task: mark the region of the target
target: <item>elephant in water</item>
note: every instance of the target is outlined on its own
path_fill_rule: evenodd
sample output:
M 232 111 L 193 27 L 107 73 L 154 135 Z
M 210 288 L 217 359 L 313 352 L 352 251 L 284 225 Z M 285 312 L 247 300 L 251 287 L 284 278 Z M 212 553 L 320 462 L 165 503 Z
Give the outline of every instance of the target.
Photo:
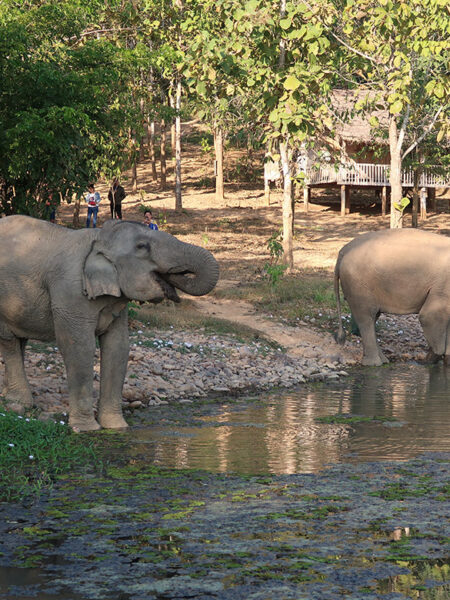
M 152 230 L 139 223 L 123 221 L 109 221 L 100 229 L 72 230 L 26 216 L 10 216 L 0 220 L 0 347 L 5 365 L 4 395 L 7 401 L 26 406 L 32 404 L 32 396 L 24 372 L 24 350 L 28 338 L 46 341 L 56 340 L 66 365 L 69 393 L 69 424 L 76 430 L 85 431 L 106 428 L 120 428 L 128 426 L 122 415 L 122 392 L 129 352 L 127 306 L 128 300 L 158 302 L 166 298 L 179 302 L 176 288 L 194 296 L 205 295 L 214 288 L 219 276 L 218 264 L 210 252 L 202 248 L 179 241 L 168 233 Z M 96 421 L 93 408 L 93 370 L 97 336 L 101 352 L 100 395 Z
M 339 281 L 362 337 L 364 365 L 380 365 L 389 361 L 377 345 L 375 323 L 380 313 L 405 314 L 418 314 L 426 338 L 431 350 L 428 357 L 435 360 L 443 356 L 447 364 L 450 357 L 450 239 L 446 236 L 414 229 L 373 231 L 359 236 L 340 249 L 335 269 L 334 285 L 339 321 L 339 328 L 336 336 L 337 342 L 344 343 L 345 335 L 342 326 L 339 290 Z

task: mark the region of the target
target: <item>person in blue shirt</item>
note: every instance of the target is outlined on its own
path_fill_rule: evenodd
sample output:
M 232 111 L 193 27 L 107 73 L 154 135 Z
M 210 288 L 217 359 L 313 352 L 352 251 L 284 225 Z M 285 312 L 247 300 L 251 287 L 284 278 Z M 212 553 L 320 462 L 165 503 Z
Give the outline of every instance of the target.
M 96 192 L 95 189 L 94 184 L 89 184 L 88 188 L 88 192 L 85 197 L 88 207 L 87 219 L 86 223 L 86 227 L 89 228 L 92 216 L 93 224 L 93 228 L 96 228 L 97 218 L 99 206 L 101 200 L 99 192 Z
M 154 223 L 152 221 L 152 212 L 149 210 L 145 210 L 144 215 L 144 224 L 153 230 L 158 230 L 158 226 Z

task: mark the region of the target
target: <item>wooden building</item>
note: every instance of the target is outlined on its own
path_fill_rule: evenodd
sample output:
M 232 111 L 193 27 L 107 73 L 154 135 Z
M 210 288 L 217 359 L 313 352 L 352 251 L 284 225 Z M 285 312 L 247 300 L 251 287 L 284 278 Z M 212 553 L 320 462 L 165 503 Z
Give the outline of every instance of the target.
M 332 102 L 336 125 L 333 141 L 334 149 L 333 154 L 329 151 L 309 150 L 300 156 L 299 170 L 305 172 L 304 200 L 306 211 L 310 200 L 311 188 L 336 187 L 340 189 L 341 205 L 341 214 L 344 215 L 350 212 L 351 193 L 359 188 L 374 189 L 381 198 L 382 213 L 386 215 L 386 207 L 390 189 L 389 176 L 390 161 L 388 142 L 375 135 L 369 121 L 369 117 L 354 112 L 354 104 L 368 93 L 343 90 L 334 90 Z M 436 188 L 450 187 L 450 178 L 424 171 L 419 177 L 418 186 L 420 190 L 421 208 L 426 204 L 426 197 L 434 199 Z M 414 172 L 409 169 L 402 172 L 402 181 L 405 191 L 414 187 Z M 375 110 L 370 113 L 370 118 L 375 117 L 382 126 L 387 124 L 387 112 L 380 110 Z

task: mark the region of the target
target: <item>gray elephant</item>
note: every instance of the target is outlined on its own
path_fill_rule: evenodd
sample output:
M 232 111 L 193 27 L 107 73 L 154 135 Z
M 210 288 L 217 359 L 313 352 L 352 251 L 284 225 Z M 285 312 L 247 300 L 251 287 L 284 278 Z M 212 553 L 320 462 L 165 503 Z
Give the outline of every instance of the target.
M 7 400 L 24 406 L 33 404 L 24 369 L 24 350 L 28 338 L 46 341 L 56 340 L 66 365 L 69 393 L 69 424 L 79 431 L 127 427 L 121 410 L 123 384 L 126 373 L 129 349 L 127 314 L 128 300 L 158 302 L 166 298 L 179 301 L 175 288 L 195 296 L 206 294 L 214 288 L 219 276 L 218 264 L 210 252 L 202 248 L 182 242 L 165 232 L 154 231 L 139 223 L 123 221 L 107 221 L 101 229 L 72 230 L 25 216 L 13 216 L 0 219 L 0 347 L 5 363 L 5 381 L 3 393 Z M 100 395 L 96 421 L 93 408 L 93 370 L 97 336 L 99 341 L 101 358 L 100 377 Z
M 375 323 L 380 313 L 405 314 L 418 314 L 426 338 L 430 347 L 429 358 L 435 360 L 443 356 L 447 364 L 450 356 L 450 239 L 446 236 L 413 229 L 395 230 L 385 230 L 363 234 L 344 246 L 339 253 L 335 269 L 334 285 L 339 319 L 339 329 L 336 336 L 337 342 L 344 343 L 345 335 L 342 327 L 339 291 L 339 280 L 346 299 L 361 333 L 364 365 L 380 365 L 389 361 L 377 345 Z

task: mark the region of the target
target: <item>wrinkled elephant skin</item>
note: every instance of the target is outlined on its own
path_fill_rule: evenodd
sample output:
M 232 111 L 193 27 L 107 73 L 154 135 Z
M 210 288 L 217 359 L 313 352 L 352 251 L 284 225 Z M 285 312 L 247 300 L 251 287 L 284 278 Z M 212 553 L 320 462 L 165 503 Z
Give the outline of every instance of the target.
M 375 323 L 380 313 L 403 314 L 418 314 L 425 335 L 431 350 L 430 355 L 434 360 L 443 357 L 447 364 L 450 358 L 450 237 L 414 229 L 398 229 L 366 233 L 354 239 L 340 250 L 335 269 L 335 292 L 337 300 L 339 323 L 337 338 L 343 344 L 345 337 L 342 327 L 339 293 L 339 280 L 346 299 L 361 333 L 364 365 L 380 365 L 389 361 L 378 347 L 375 330 Z
M 69 391 L 69 423 L 74 429 L 82 431 L 106 428 L 127 427 L 122 415 L 122 389 L 127 367 L 129 347 L 128 337 L 127 304 L 129 300 L 158 302 L 166 298 L 178 300 L 175 288 L 192 295 L 204 295 L 214 288 L 219 276 L 218 265 L 211 253 L 200 247 L 184 243 L 167 233 L 152 230 L 138 223 L 122 221 L 107 221 L 102 229 L 72 230 L 25 216 L 13 216 L 0 219 L 0 347 L 5 363 L 3 394 L 8 402 L 24 406 L 32 404 L 31 392 L 26 379 L 23 360 L 26 342 L 29 338 L 46 341 L 56 340 L 66 366 Z M 99 341 L 101 355 L 100 378 L 100 395 L 96 420 L 93 408 L 93 374 L 96 337 Z

